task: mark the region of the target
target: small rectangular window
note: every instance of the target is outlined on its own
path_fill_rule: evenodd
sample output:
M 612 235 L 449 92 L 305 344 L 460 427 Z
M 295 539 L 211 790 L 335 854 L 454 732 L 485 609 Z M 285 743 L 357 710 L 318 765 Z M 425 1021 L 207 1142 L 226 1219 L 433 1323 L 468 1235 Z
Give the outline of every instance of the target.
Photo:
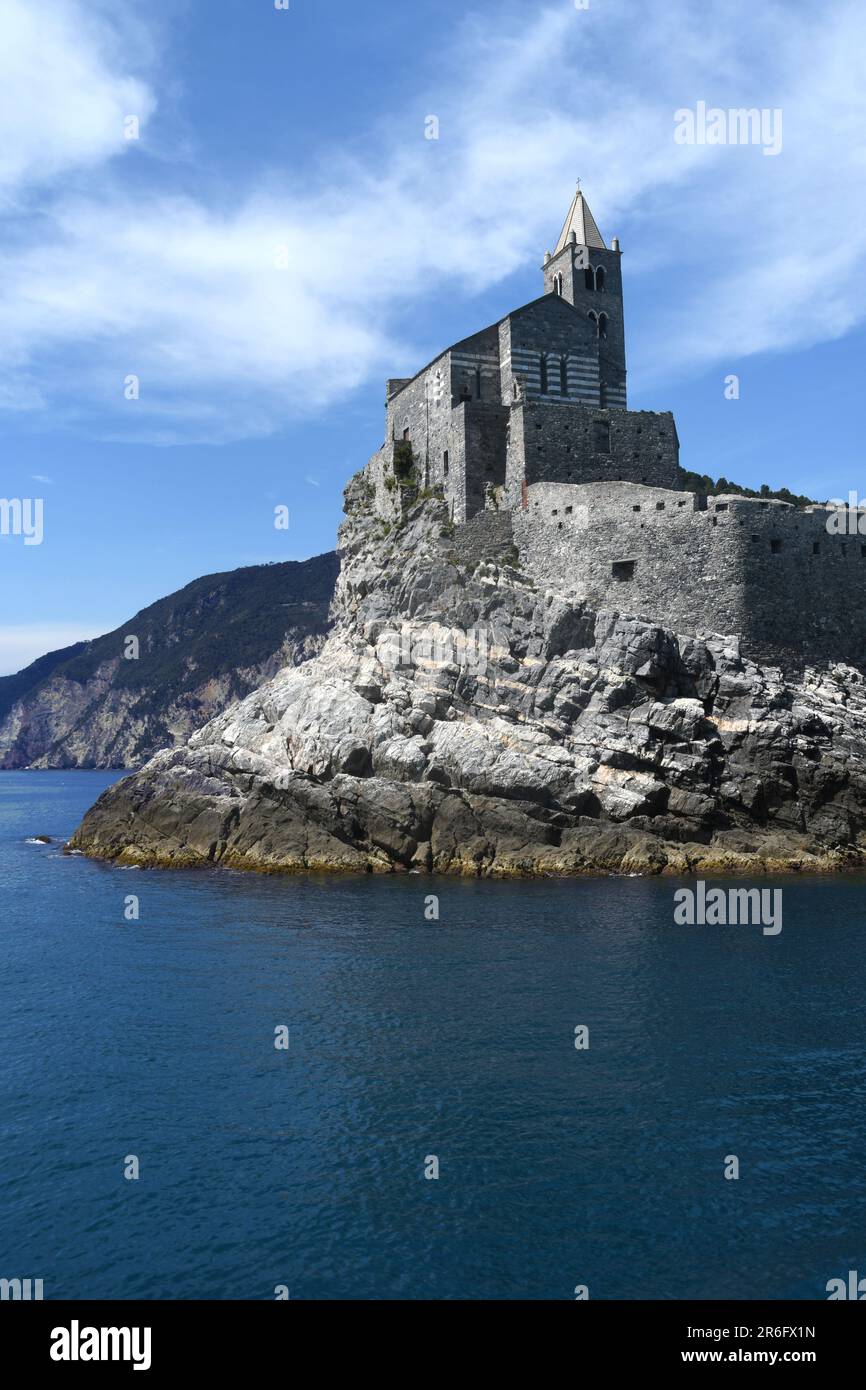
M 820 544 L 818 541 L 814 541 L 812 547 L 812 553 L 815 555 L 820 554 Z
M 777 554 L 781 552 L 782 548 L 782 541 L 778 539 L 772 539 L 770 543 L 770 549 L 773 554 Z
M 444 476 L 447 477 L 449 472 L 449 455 L 448 451 L 445 451 L 443 456 Z
M 656 510 L 659 511 L 665 510 L 665 502 L 657 502 L 656 505 Z
M 624 560 L 612 563 L 612 577 L 619 582 L 626 582 L 630 581 L 634 578 L 635 568 L 635 560 Z

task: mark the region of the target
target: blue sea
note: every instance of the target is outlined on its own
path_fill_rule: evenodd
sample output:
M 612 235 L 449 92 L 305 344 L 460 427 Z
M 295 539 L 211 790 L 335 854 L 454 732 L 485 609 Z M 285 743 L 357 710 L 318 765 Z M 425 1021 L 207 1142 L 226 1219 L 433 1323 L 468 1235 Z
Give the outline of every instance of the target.
M 134 871 L 62 855 L 62 842 L 115 773 L 0 773 L 2 1140 L 0 1144 L 0 1277 L 43 1278 L 46 1298 L 271 1299 L 284 1287 L 292 1299 L 573 1299 L 579 1285 L 594 1299 L 825 1299 L 827 1280 L 866 1269 L 866 884 L 862 878 L 783 879 L 783 928 L 675 926 L 672 880 L 621 879 L 505 883 L 408 877 L 265 877 L 229 872 Z M 130 896 L 139 899 L 138 921 L 125 917 Z M 574 1047 L 579 1026 L 588 1028 L 588 1048 Z M 288 1029 L 288 1049 L 275 1048 L 279 1028 Z M 735 1156 L 740 1178 L 724 1177 Z

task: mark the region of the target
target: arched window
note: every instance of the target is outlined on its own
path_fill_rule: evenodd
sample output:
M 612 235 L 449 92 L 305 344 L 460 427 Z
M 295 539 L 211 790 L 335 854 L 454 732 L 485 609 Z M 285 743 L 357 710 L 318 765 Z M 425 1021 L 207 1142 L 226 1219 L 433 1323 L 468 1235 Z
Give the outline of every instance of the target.
M 600 266 L 596 268 L 595 275 L 595 287 L 597 291 L 604 291 L 606 275 L 604 267 Z
M 560 359 L 560 393 L 563 397 L 568 395 L 568 357 L 564 354 Z
M 587 312 L 589 319 L 593 321 L 597 335 L 598 333 L 598 316 L 595 311 L 591 310 Z
M 591 291 L 595 291 L 595 276 L 594 271 L 591 267 L 587 266 L 584 272 L 585 278 L 585 288 Z
M 600 339 L 606 339 L 607 335 L 608 317 L 606 314 L 602 313 L 598 319 L 598 334 Z
M 548 384 L 548 359 L 546 354 L 541 354 L 540 359 L 540 390 L 542 394 L 548 394 L 549 385 Z

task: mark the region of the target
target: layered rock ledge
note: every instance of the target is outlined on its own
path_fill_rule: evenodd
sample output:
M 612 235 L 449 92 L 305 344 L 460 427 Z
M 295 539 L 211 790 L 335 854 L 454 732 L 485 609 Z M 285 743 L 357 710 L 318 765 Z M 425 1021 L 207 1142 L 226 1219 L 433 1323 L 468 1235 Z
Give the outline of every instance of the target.
M 369 484 L 361 473 L 348 486 L 332 632 L 319 656 L 281 673 L 197 731 L 186 746 L 157 754 L 140 772 L 111 787 L 88 813 L 68 846 L 96 857 L 147 866 L 226 866 L 270 872 L 311 870 L 426 871 L 495 876 L 594 873 L 745 873 L 861 867 L 866 861 L 866 678 L 852 667 L 825 664 L 789 675 L 746 659 L 736 636 L 676 634 L 636 615 L 589 609 L 579 595 L 522 570 L 506 514 L 484 513 L 466 527 L 454 528 L 440 499 L 422 496 L 394 527 L 371 514 Z

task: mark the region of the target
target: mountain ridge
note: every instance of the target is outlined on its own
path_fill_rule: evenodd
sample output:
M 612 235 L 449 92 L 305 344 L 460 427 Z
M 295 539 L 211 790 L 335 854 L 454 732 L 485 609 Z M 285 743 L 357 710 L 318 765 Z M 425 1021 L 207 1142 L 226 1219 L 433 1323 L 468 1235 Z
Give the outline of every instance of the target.
M 275 562 L 202 576 L 141 610 L 126 623 L 103 636 L 46 654 L 18 673 L 0 678 L 0 767 L 131 767 L 144 761 L 160 748 L 181 742 L 225 704 L 243 696 L 280 668 L 309 658 L 323 643 L 338 566 L 336 554 L 330 552 L 304 561 Z M 139 658 L 125 658 L 129 637 L 138 638 Z

